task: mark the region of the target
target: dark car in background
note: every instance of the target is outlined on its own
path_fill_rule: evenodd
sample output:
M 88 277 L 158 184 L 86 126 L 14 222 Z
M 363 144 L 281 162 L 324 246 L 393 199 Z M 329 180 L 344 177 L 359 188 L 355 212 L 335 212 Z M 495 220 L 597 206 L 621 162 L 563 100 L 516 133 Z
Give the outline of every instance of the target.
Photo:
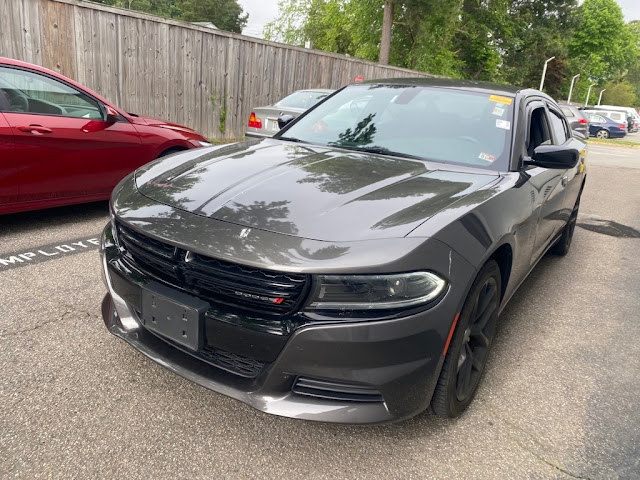
M 156 362 L 197 383 L 269 413 L 302 419 L 346 423 L 384 422 L 410 417 L 429 408 L 440 417 L 458 417 L 471 402 L 479 385 L 498 324 L 498 316 L 523 280 L 547 252 L 563 255 L 569 251 L 585 179 L 585 143 L 574 137 L 559 106 L 543 92 L 498 85 L 440 79 L 393 79 L 349 85 L 293 121 L 272 137 L 160 159 L 137 170 L 116 186 L 110 204 L 111 220 L 102 233 L 100 252 L 108 291 L 101 308 L 107 329 Z
M 32 64 L 0 57 L 0 214 L 59 206 L 107 199 L 115 185 L 126 175 L 140 166 L 161 156 L 178 151 L 210 145 L 205 138 L 190 128 L 125 112 L 82 85 L 53 71 Z
M 307 110 L 329 95 L 335 90 L 327 89 L 309 89 L 305 90 L 298 90 L 280 100 L 272 105 L 254 108 L 250 115 L 247 126 L 246 137 L 270 137 L 279 131 L 278 118 L 283 115 L 290 115 L 293 119 Z
M 568 121 L 572 130 L 577 132 L 587 138 L 589 137 L 589 122 L 587 116 L 580 110 L 576 107 L 572 105 L 560 104 L 561 109 Z
M 626 136 L 627 132 L 627 124 L 615 121 L 605 115 L 601 112 L 596 110 L 583 110 L 588 117 L 589 121 L 589 128 L 590 136 L 603 139 L 612 138 L 622 138 Z

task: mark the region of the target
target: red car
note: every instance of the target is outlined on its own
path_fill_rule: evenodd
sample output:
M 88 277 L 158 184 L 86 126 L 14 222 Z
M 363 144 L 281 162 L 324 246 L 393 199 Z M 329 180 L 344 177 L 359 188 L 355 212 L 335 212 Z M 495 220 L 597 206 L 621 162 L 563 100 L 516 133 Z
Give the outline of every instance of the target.
M 53 71 L 28 63 L 0 57 L 0 214 L 10 213 L 107 199 L 114 186 L 131 171 L 156 158 L 176 151 L 212 145 L 194 130 L 182 126 L 127 113 L 89 89 Z

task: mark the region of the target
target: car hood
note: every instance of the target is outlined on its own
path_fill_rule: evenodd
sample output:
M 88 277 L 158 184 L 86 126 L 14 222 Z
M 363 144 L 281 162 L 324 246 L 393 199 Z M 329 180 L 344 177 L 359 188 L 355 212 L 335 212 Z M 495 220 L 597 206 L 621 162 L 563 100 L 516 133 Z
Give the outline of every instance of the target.
M 422 161 L 297 144 L 271 139 L 222 147 L 194 150 L 152 163 L 136 172 L 136 184 L 140 193 L 153 200 L 198 215 L 253 228 L 311 239 L 330 241 L 346 241 L 403 237 L 436 213 L 452 206 L 471 193 L 496 179 L 496 172 L 439 170 Z
M 129 114 L 133 123 L 139 125 L 144 125 L 168 129 L 181 132 L 183 133 L 200 135 L 194 130 L 189 128 L 182 125 L 176 124 L 162 120 L 149 117 L 140 116 Z

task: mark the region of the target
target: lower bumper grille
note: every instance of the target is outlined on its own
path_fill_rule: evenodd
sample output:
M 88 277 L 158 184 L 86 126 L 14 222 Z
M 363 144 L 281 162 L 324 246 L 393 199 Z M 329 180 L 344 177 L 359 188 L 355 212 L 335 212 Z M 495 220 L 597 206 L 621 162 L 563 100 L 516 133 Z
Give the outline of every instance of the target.
M 295 381 L 291 391 L 297 394 L 333 400 L 360 402 L 382 402 L 383 398 L 380 392 L 373 387 L 365 385 L 342 383 L 304 377 L 298 377 Z
M 247 378 L 253 378 L 257 377 L 264 367 L 265 364 L 256 360 L 221 350 L 209 347 L 206 347 L 198 352 L 198 356 L 209 363 L 232 373 Z
M 221 369 L 233 374 L 246 378 L 254 378 L 258 376 L 266 364 L 257 360 L 239 355 L 209 346 L 205 346 L 196 352 L 188 352 L 182 347 L 170 339 L 149 330 L 147 330 L 150 334 L 188 354 L 213 366 Z

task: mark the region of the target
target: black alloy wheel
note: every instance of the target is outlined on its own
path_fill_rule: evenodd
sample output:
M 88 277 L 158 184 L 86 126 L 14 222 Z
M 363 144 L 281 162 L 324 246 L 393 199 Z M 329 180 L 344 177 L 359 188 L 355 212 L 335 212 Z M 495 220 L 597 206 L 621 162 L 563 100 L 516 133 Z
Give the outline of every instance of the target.
M 436 415 L 450 418 L 459 416 L 471 402 L 476 392 L 486 364 L 490 347 L 495 334 L 501 295 L 501 274 L 497 263 L 493 260 L 489 260 L 480 271 L 466 299 L 453 335 L 431 403 L 431 408 Z
M 574 206 L 569 219 L 563 230 L 562 234 L 558 240 L 549 251 L 551 254 L 556 255 L 563 256 L 567 254 L 570 248 L 577 220 L 581 195 L 579 195 Z

